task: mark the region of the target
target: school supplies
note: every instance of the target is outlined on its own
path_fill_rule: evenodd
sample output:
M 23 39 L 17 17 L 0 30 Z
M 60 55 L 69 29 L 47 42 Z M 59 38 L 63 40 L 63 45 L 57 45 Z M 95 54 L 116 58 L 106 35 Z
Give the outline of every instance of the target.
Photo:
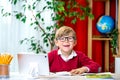
M 11 60 L 13 59 L 13 55 L 12 55 L 8 53 L 2 53 L 4 54 L 0 54 L 0 64 L 10 64 Z

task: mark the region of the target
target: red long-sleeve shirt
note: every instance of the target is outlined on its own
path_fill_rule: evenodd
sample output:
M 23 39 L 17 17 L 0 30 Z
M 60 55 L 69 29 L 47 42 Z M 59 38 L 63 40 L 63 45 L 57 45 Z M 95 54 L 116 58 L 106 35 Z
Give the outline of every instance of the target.
M 77 51 L 75 51 L 77 55 L 77 56 L 74 57 L 68 61 L 67 62 L 62 59 L 60 55 L 58 55 L 58 50 L 54 50 L 50 52 L 49 51 L 48 56 L 49 62 L 50 72 L 54 72 L 65 71 L 69 71 L 73 69 L 79 68 L 83 66 L 85 66 L 89 68 L 90 69 L 89 73 L 90 72 L 94 73 L 92 72 L 98 72 L 100 67 L 100 65 L 95 62 L 91 59 L 87 57 L 84 53 Z

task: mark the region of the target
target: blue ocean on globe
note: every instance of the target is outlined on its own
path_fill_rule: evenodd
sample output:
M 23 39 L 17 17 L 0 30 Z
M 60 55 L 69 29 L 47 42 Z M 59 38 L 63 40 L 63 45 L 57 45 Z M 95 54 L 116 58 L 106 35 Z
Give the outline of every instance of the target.
M 110 16 L 103 15 L 105 16 L 101 16 L 98 21 L 96 25 L 98 31 L 103 34 L 107 34 L 111 32 L 115 27 L 115 23 L 112 17 Z

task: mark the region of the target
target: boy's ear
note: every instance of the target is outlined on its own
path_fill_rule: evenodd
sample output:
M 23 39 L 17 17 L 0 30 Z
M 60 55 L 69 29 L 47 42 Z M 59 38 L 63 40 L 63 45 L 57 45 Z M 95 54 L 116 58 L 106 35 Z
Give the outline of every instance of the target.
M 58 46 L 58 41 L 54 39 L 55 45 Z
M 74 45 L 75 47 L 77 43 L 77 40 L 75 40 Z

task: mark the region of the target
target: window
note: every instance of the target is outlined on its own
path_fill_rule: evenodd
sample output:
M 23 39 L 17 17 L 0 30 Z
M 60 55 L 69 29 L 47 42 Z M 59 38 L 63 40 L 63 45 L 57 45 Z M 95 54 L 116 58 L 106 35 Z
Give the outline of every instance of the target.
M 35 31 L 34 28 L 35 27 L 30 27 L 29 19 L 25 24 L 19 21 L 13 16 L 3 17 L 4 16 L 0 15 L 0 53 L 2 53 L 6 52 L 10 53 L 14 55 L 14 57 L 10 65 L 10 71 L 16 71 L 18 70 L 17 59 L 17 53 L 20 52 L 28 52 L 29 45 L 25 44 L 20 45 L 22 44 L 20 44 L 20 40 L 24 40 L 22 39 L 27 38 L 34 36 L 39 39 L 41 39 L 41 36 L 37 34 L 39 33 Z M 0 3 L 0 11 L 3 8 L 9 12 L 10 12 L 14 11 L 14 9 L 20 10 L 19 6 L 17 6 L 13 8 L 13 4 L 12 6 L 10 2 L 9 1 L 9 0 L 1 0 Z M 48 14 L 52 12 L 50 11 L 46 11 L 45 13 L 44 11 L 43 17 L 45 18 L 46 22 L 45 26 L 46 25 L 53 24 L 53 23 L 50 18 L 50 14 Z M 48 51 L 50 50 L 48 48 L 44 46 L 43 42 L 41 40 L 41 45 L 43 45 L 47 52 Z M 30 11 L 27 11 L 26 14 L 30 14 L 27 16 L 30 17 L 30 15 L 33 15 L 28 12 Z M 44 5 L 44 2 L 42 2 L 43 4 L 41 5 Z

